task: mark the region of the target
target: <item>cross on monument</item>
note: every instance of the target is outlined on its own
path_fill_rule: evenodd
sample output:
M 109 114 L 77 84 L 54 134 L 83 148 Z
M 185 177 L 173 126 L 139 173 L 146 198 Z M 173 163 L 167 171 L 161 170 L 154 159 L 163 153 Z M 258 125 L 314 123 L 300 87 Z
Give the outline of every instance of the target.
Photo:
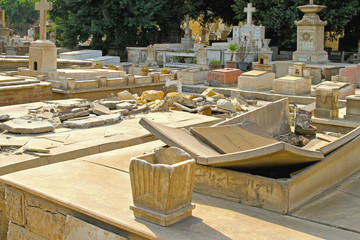
M 246 25 L 252 25 L 252 12 L 255 12 L 256 8 L 252 6 L 252 3 L 248 3 L 247 7 L 244 8 L 244 12 L 248 13 L 247 14 L 247 21 Z
M 39 39 L 42 40 L 46 40 L 46 14 L 47 10 L 51 10 L 52 8 L 52 3 L 45 0 L 40 0 L 40 2 L 36 2 L 35 5 L 35 10 L 41 11 L 40 12 L 40 32 Z

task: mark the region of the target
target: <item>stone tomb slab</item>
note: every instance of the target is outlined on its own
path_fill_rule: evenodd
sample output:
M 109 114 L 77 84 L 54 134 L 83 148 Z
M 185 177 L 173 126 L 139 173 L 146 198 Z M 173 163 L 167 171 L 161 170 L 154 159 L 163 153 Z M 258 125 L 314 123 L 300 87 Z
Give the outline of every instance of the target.
M 238 77 L 238 89 L 253 90 L 261 90 L 259 91 L 266 90 L 271 90 L 272 88 L 273 81 L 275 78 L 275 73 L 264 71 L 253 70 L 253 71 L 246 72 L 242 74 Z
M 346 97 L 347 102 L 346 103 L 346 115 L 344 115 L 344 119 L 347 120 L 352 121 L 356 121 L 360 122 L 360 95 L 352 95 Z
M 62 53 L 59 54 L 59 58 L 61 59 L 78 60 L 82 60 L 89 59 L 93 58 L 102 57 L 102 51 L 100 50 L 80 50 L 78 51 L 74 51 Z
M 337 82 L 329 81 L 325 81 L 313 87 L 311 91 L 311 96 L 315 97 L 316 95 L 315 93 L 317 88 L 321 87 L 322 86 L 326 86 L 335 87 L 339 88 L 340 92 L 339 98 L 341 99 L 345 99 L 347 97 L 345 96 L 354 95 L 355 93 L 355 86 L 351 84 L 344 82 Z
M 12 133 L 29 134 L 34 134 L 41 133 L 52 132 L 56 129 L 55 128 L 52 124 L 47 121 L 36 121 L 20 119 L 15 119 L 7 121 L 0 126 L 2 130 L 7 130 L 7 131 Z
M 310 93 L 311 89 L 311 79 L 307 79 L 302 77 L 291 76 L 287 75 L 287 76 L 275 79 L 272 86 L 274 92 L 286 94 L 289 94 L 298 95 Z
M 210 86 L 214 86 L 229 87 L 236 86 L 238 81 L 238 77 L 243 73 L 240 69 L 226 68 L 225 69 L 221 69 L 213 70 L 208 72 L 207 79 L 209 83 Z
M 131 239 L 138 237 L 150 239 L 195 239 L 199 240 L 212 239 L 254 239 L 258 238 L 265 239 L 333 239 L 358 239 L 359 234 L 299 219 L 260 209 L 253 208 L 233 202 L 196 193 L 193 194 L 193 203 L 197 204 L 193 212 L 193 216 L 178 223 L 166 228 L 143 221 L 135 219 L 129 207 L 132 203 L 132 197 L 128 170 L 113 164 L 109 167 L 102 165 L 107 162 L 105 154 L 102 158 L 98 155 L 90 156 L 88 160 L 104 159 L 101 164 L 95 164 L 84 159 L 80 159 L 27 170 L 20 173 L 13 173 L 0 178 L 6 184 L 6 188 L 15 190 L 21 193 L 25 202 L 31 200 L 39 207 L 30 212 L 31 208 L 22 206 L 15 202 L 9 207 L 24 209 L 25 216 L 30 219 L 36 217 L 43 212 L 56 210 L 60 213 L 66 213 L 65 217 L 58 222 L 58 228 L 50 233 L 66 239 L 67 229 L 67 220 L 79 214 L 97 220 L 90 223 L 97 228 L 112 229 L 120 236 L 127 236 Z M 43 229 L 35 228 L 25 228 L 21 225 L 17 225 L 20 231 L 32 235 L 34 230 L 37 235 L 46 236 L 52 229 L 42 224 Z M 114 150 L 113 155 L 121 156 L 126 149 Z M 50 220 L 61 214 L 49 214 Z M 129 158 L 121 158 L 124 163 L 129 163 Z M 91 189 L 84 187 L 91 185 Z
M 318 151 L 314 151 L 298 148 L 283 142 L 273 141 L 269 138 L 265 132 L 258 135 L 247 131 L 243 129 L 236 129 L 236 126 L 209 127 L 205 129 L 197 129 L 189 130 L 196 136 L 200 136 L 200 138 L 194 137 L 187 132 L 180 129 L 174 129 L 152 122 L 147 119 L 142 119 L 139 123 L 153 134 L 170 146 L 180 147 L 190 154 L 199 164 L 210 166 L 233 168 L 245 168 L 268 167 L 293 165 L 303 163 L 318 161 L 324 158 L 323 154 Z M 256 148 L 252 148 L 252 144 L 248 142 L 248 138 L 253 138 L 255 142 L 264 143 Z M 219 154 L 219 152 L 225 152 L 228 151 L 230 153 Z M 214 139 L 214 133 L 217 133 L 217 138 Z M 227 131 L 231 133 L 230 136 L 226 135 Z M 251 125 L 248 129 L 255 129 Z M 235 149 L 242 149 L 237 151 Z

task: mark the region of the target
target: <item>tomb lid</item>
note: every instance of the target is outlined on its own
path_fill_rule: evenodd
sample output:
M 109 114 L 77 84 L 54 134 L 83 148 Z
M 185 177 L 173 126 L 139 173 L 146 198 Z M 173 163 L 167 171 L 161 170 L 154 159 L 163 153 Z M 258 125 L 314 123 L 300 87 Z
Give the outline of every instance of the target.
M 344 98 L 347 100 L 353 100 L 360 101 L 360 95 L 351 95 Z
M 263 71 L 255 70 L 251 70 L 253 71 L 246 72 L 241 75 L 244 76 L 257 77 L 265 74 L 269 72 L 267 71 Z
M 302 80 L 305 78 L 303 77 L 299 77 L 287 75 L 286 76 L 276 79 L 277 80 L 282 80 L 293 81 L 297 81 Z

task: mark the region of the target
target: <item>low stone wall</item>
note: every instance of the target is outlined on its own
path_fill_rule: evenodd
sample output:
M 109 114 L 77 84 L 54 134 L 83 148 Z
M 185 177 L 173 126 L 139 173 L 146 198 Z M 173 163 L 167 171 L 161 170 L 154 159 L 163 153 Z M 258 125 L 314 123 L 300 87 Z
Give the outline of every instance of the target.
M 50 83 L 34 83 L 36 84 L 18 85 L 4 87 L 0 89 L 0 106 L 4 106 L 24 103 L 35 102 L 52 99 L 52 89 Z

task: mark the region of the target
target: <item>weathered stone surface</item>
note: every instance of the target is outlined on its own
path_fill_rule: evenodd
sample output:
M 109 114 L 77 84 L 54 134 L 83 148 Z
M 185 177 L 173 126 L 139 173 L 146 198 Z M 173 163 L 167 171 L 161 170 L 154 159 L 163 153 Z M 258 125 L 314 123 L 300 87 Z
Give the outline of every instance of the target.
M 311 89 L 311 79 L 307 79 L 302 77 L 290 76 L 286 76 L 284 77 L 275 79 L 273 82 L 273 86 L 272 87 L 275 92 L 283 93 L 288 94 L 301 94 L 310 93 Z
M 273 81 L 275 78 L 275 73 L 262 71 L 252 71 L 244 73 L 238 77 L 238 89 L 253 90 L 268 90 L 272 89 L 272 85 Z
M 130 110 L 135 109 L 138 107 L 136 106 L 138 105 L 134 104 L 123 102 L 124 103 L 120 103 L 116 104 L 116 109 L 125 109 Z
M 48 203 L 34 197 L 26 196 L 25 205 L 26 224 L 28 228 L 31 232 L 35 233 L 48 239 L 57 240 L 63 240 L 63 236 L 65 227 L 66 217 L 66 213 L 62 211 L 58 208 L 50 203 Z
M 22 192 L 13 188 L 6 187 L 5 191 L 5 195 L 7 212 L 9 220 L 19 225 L 24 226 L 26 222 L 25 216 L 25 212 L 24 201 L 25 201 L 24 196 Z
M 164 96 L 164 92 L 160 91 L 152 90 L 147 90 L 149 91 L 144 91 L 141 96 L 142 101 L 143 100 L 150 101 L 154 101 L 158 99 L 158 100 L 162 100 Z
M 111 114 L 111 111 L 107 107 L 102 105 L 98 103 L 95 103 L 95 101 L 92 105 L 92 109 L 93 113 L 97 114 L 98 115 L 107 115 Z
M 184 218 L 190 215 L 193 208 L 191 204 L 194 180 L 195 162 L 189 155 L 179 148 L 171 147 L 156 150 L 154 154 L 150 154 L 131 159 L 130 166 L 130 174 L 133 200 L 135 207 L 130 208 L 134 211 L 135 217 L 139 217 L 163 226 L 167 226 Z M 147 178 L 142 176 L 148 176 Z
M 50 132 L 54 131 L 55 129 L 53 125 L 47 121 L 36 121 L 20 119 L 14 119 L 1 124 L 1 129 L 6 130 L 13 133 L 21 133 L 28 134 L 28 133 L 32 134 Z
M 109 124 L 118 122 L 122 119 L 120 114 L 111 114 L 109 115 L 105 115 L 94 117 L 89 117 L 82 119 L 72 120 L 64 121 L 63 124 L 64 127 L 73 128 L 86 128 L 104 125 L 105 124 Z
M 9 119 L 9 115 L 7 114 L 0 114 L 0 121 L 4 121 Z
M 316 96 L 316 100 L 315 117 L 322 118 L 329 118 L 331 119 L 338 118 L 339 114 L 339 112 L 338 101 L 340 92 L 338 88 L 336 87 L 326 86 L 322 86 L 318 88 L 317 88 L 315 92 Z
M 346 114 L 344 117 L 344 119 L 352 121 L 360 121 L 360 95 L 354 95 L 346 97 L 347 102 L 346 103 Z
M 74 217 L 68 215 L 66 219 L 64 235 L 64 240 L 90 240 L 88 239 L 95 240 L 125 240 L 126 238 L 120 236 L 100 228 L 96 226 L 80 220 Z
M 237 111 L 230 100 L 220 99 L 217 102 L 217 106 L 218 108 L 232 112 L 236 112 Z
M 47 239 L 40 236 L 29 231 L 28 230 L 13 223 L 11 223 L 10 222 L 9 227 L 7 234 L 7 240 L 47 240 Z
M 124 100 L 135 100 L 134 96 L 128 91 L 126 90 L 121 92 L 120 93 L 119 91 L 117 95 L 119 99 Z
M 236 86 L 238 81 L 238 78 L 242 73 L 243 72 L 239 69 L 225 68 L 227 69 L 221 69 L 210 71 L 208 73 L 207 79 L 209 82 L 210 86 Z

